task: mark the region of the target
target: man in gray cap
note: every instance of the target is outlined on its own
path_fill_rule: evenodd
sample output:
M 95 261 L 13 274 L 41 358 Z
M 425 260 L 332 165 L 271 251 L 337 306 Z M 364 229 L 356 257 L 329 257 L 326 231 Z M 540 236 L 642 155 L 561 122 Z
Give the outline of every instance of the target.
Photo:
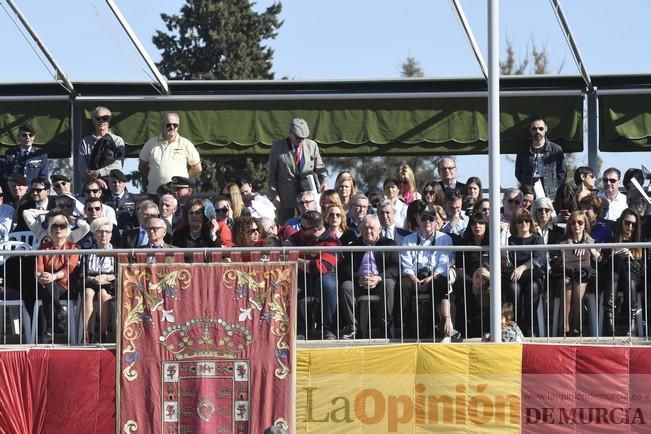
M 289 123 L 289 137 L 273 142 L 268 163 L 269 174 L 268 183 L 273 202 L 277 209 L 277 221 L 283 222 L 294 216 L 297 194 L 303 191 L 312 191 L 317 192 L 327 189 L 327 171 L 324 165 L 316 142 L 307 138 L 309 134 L 309 128 L 306 121 L 300 118 L 295 118 Z

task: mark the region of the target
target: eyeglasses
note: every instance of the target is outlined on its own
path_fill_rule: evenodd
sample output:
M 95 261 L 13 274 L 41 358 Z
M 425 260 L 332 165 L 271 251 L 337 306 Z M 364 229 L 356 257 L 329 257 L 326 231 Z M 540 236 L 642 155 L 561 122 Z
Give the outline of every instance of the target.
M 259 233 L 259 229 L 257 228 L 251 228 L 246 232 L 249 234 Z
M 573 220 L 569 221 L 569 224 L 573 226 L 576 225 L 580 226 L 584 226 L 585 224 L 586 223 L 582 220 Z
M 112 231 L 106 230 L 98 230 L 94 232 L 99 235 L 107 235 L 112 234 Z
M 538 212 L 543 213 L 551 213 L 551 209 L 545 208 L 540 208 L 536 211 Z
M 87 189 L 86 188 L 85 193 L 97 193 L 101 191 L 100 189 Z
M 636 226 L 636 222 L 635 221 L 625 220 L 624 219 L 623 223 L 625 226 L 629 226 L 634 227 Z
M 308 204 L 314 202 L 314 200 L 301 200 L 303 201 L 299 201 L 298 203 L 306 205 L 304 204 Z
M 617 183 L 619 181 L 618 179 L 610 178 L 604 178 L 602 179 L 604 183 L 608 183 L 613 184 Z
M 88 206 L 90 207 L 86 207 L 86 211 L 88 212 L 93 211 L 100 211 L 101 209 L 101 207 L 100 206 L 96 207 L 92 207 Z
M 32 193 L 40 193 L 45 190 L 47 189 L 43 188 L 32 188 Z
M 109 116 L 98 116 L 100 117 L 95 117 L 95 121 L 100 122 L 110 122 L 108 121 L 112 118 Z
M 457 168 L 455 167 L 457 166 L 451 166 L 445 167 L 446 166 L 442 167 L 441 166 L 441 170 L 446 171 L 451 171 Z
M 222 208 L 216 208 L 216 210 L 215 211 L 219 213 L 228 213 L 228 208 L 224 207 Z
M 433 222 L 437 220 L 436 219 L 434 216 L 428 215 L 421 215 L 420 219 L 423 221 L 429 222 Z
M 177 123 L 167 123 L 166 126 L 166 128 L 170 129 L 174 129 L 178 128 L 179 124 Z
M 67 228 L 69 226 L 65 223 L 55 223 L 51 225 L 51 229 L 56 230 L 63 230 Z
M 534 131 L 544 131 L 545 127 L 541 127 L 543 126 L 539 127 L 531 127 L 531 130 Z
M 160 230 L 164 230 L 166 228 L 162 227 L 147 227 L 147 231 L 152 231 L 156 232 Z
M 20 135 L 24 138 L 29 138 L 34 136 L 34 134 L 32 133 L 25 132 L 27 133 L 23 133 Z
M 519 199 L 511 198 L 506 201 L 510 204 L 520 205 L 521 204 L 521 200 Z

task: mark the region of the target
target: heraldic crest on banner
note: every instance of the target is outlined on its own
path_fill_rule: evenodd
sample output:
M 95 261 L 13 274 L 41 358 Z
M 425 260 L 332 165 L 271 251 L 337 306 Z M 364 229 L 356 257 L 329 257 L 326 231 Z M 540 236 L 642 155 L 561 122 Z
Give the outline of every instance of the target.
M 253 433 L 262 432 L 279 420 L 293 420 L 293 340 L 291 332 L 293 323 L 292 302 L 296 284 L 296 264 L 275 262 L 239 264 L 126 264 L 121 266 L 119 369 L 119 430 L 126 433 L 150 432 L 173 433 L 194 432 Z M 273 391 L 274 403 L 258 401 Z M 151 411 L 152 401 L 156 401 L 155 412 Z

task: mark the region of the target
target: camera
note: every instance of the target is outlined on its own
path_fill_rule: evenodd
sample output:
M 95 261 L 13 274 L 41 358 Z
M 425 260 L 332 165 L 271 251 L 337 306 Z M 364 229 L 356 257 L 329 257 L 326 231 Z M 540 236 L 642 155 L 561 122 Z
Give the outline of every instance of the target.
M 428 268 L 420 268 L 417 272 L 417 278 L 418 280 L 422 280 L 432 275 L 432 271 Z

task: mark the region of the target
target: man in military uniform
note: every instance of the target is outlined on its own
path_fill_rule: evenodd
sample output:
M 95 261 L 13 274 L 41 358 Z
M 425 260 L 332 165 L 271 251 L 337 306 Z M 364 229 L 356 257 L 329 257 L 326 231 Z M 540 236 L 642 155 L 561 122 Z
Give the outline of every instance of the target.
M 11 149 L 6 152 L 2 169 L 2 184 L 6 185 L 11 175 L 15 173 L 23 175 L 26 179 L 28 185 L 31 185 L 32 181 L 38 177 L 48 179 L 48 156 L 46 151 L 33 146 L 36 131 L 30 123 L 24 123 L 19 126 L 18 136 L 20 143 L 18 148 Z

